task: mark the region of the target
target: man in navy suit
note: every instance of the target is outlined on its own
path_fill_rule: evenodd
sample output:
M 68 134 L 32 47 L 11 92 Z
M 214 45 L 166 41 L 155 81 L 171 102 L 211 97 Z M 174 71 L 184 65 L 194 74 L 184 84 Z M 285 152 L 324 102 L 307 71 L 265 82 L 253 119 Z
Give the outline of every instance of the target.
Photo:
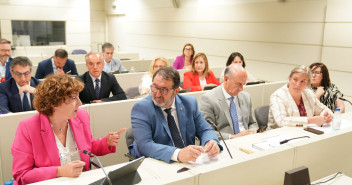
M 131 112 L 131 119 L 135 142 L 129 148 L 130 153 L 136 157 L 145 156 L 168 162 L 177 161 L 183 162 L 192 161 L 196 161 L 197 157 L 203 153 L 207 153 L 211 156 L 217 156 L 222 148 L 215 133 L 209 125 L 204 119 L 199 111 L 196 98 L 188 96 L 176 95 L 179 91 L 180 80 L 179 73 L 171 67 L 157 69 L 153 76 L 153 83 L 151 86 L 151 94 L 134 105 Z M 199 146 L 195 146 L 195 137 L 199 138 L 203 147 Z
M 68 54 L 66 50 L 62 49 L 58 49 L 55 51 L 55 55 L 51 58 L 41 61 L 38 66 L 35 76 L 35 78 L 40 79 L 44 79 L 47 75 L 52 74 L 63 74 L 78 75 L 76 67 L 74 61 L 70 59 L 68 59 Z
M 89 103 L 95 103 L 111 101 L 123 100 L 127 99 L 125 93 L 118 83 L 114 75 L 107 73 L 103 71 L 104 65 L 103 59 L 100 53 L 89 53 L 86 57 L 86 66 L 88 71 L 79 77 L 80 79 L 85 85 L 84 89 L 80 92 L 79 96 L 82 102 L 86 104 Z M 112 92 L 113 96 L 109 97 Z
M 26 57 L 16 57 L 11 61 L 10 66 L 10 71 L 12 76 L 13 77 L 0 84 L 0 108 L 3 114 L 11 112 L 20 112 L 34 110 L 32 102 L 33 98 L 33 94 L 35 93 L 35 87 L 39 84 L 38 80 L 32 77 L 32 64 L 30 60 Z
M 0 39 L 0 77 L 5 77 L 6 81 L 7 80 L 11 78 L 10 69 L 10 63 L 12 59 L 11 56 L 11 42 L 6 39 Z

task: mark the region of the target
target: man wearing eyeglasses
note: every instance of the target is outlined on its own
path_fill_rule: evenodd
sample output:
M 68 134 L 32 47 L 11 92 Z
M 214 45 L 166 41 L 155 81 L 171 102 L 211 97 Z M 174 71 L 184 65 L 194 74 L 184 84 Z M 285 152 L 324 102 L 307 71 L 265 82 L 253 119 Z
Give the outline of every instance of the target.
M 136 157 L 145 156 L 168 162 L 177 161 L 183 162 L 194 161 L 203 153 L 207 154 L 212 157 L 217 156 L 222 148 L 215 133 L 209 125 L 204 119 L 198 109 L 196 97 L 178 95 L 180 82 L 179 72 L 171 67 L 165 67 L 159 69 L 154 73 L 151 88 L 151 94 L 134 105 L 131 112 L 131 119 L 135 142 L 129 146 L 129 150 L 132 155 Z M 195 146 L 195 137 L 199 138 L 202 146 Z
M 18 112 L 29 111 L 34 110 L 33 103 L 32 105 L 33 96 L 35 92 L 35 88 L 40 82 L 32 76 L 32 64 L 30 60 L 26 57 L 15 57 L 10 64 L 10 71 L 12 76 L 13 77 L 0 84 L 0 108 L 2 113 L 4 114 L 12 112 Z
M 104 43 L 102 46 L 102 50 L 104 61 L 104 67 L 103 71 L 108 73 L 118 71 L 120 72 L 127 71 L 127 70 L 121 63 L 120 59 L 116 58 L 113 58 L 114 48 L 114 46 L 110 43 Z
M 10 63 L 12 59 L 11 56 L 11 42 L 6 39 L 0 39 L 0 78 L 3 77 L 7 80 L 11 78 L 10 69 Z

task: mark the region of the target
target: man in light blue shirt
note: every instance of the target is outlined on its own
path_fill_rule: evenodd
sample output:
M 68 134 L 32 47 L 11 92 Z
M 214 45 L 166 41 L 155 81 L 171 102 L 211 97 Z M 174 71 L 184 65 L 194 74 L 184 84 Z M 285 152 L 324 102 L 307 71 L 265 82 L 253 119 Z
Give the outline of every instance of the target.
M 12 59 L 11 56 L 11 42 L 6 39 L 0 39 L 0 78 L 5 77 L 6 81 L 7 80 L 10 78 L 11 78 L 10 70 L 9 66 Z
M 117 71 L 121 72 L 123 71 L 127 71 L 127 70 L 121 63 L 120 59 L 116 58 L 113 58 L 114 48 L 114 46 L 110 43 L 105 43 L 102 45 L 102 49 L 104 60 L 104 66 L 103 71 L 109 73 Z

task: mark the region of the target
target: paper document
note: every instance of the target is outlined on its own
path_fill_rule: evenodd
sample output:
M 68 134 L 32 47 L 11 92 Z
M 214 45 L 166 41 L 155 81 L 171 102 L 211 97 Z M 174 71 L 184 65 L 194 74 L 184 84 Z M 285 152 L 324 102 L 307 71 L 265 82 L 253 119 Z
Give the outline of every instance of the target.
M 191 163 L 189 164 L 196 166 L 207 164 L 214 163 L 220 161 L 219 157 L 218 156 L 214 157 L 212 157 L 206 153 L 201 153 L 201 155 L 197 158 L 195 162 L 190 161 L 187 163 Z
M 278 146 L 280 146 L 280 142 L 285 140 L 288 139 L 289 139 L 289 137 L 284 135 L 279 135 L 275 136 L 263 139 L 262 140 L 261 142 L 255 143 L 252 144 L 252 147 L 258 150 L 265 150 Z

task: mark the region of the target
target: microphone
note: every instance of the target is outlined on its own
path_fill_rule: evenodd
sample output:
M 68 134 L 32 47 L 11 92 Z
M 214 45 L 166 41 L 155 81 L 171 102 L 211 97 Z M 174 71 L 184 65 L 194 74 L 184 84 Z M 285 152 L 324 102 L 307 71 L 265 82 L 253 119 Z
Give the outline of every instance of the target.
M 303 137 L 299 137 L 288 139 L 281 141 L 280 140 L 280 144 L 284 144 L 290 141 L 295 139 L 306 138 L 311 138 L 308 136 L 301 136 Z
M 103 171 L 106 177 L 109 184 L 109 185 L 113 185 L 110 179 L 106 173 L 102 164 L 99 159 L 96 155 L 92 153 L 87 151 L 88 150 L 83 150 L 83 153 L 89 155 L 91 157 L 95 157 L 97 160 L 100 166 L 100 167 Z
M 345 101 L 351 104 L 352 106 L 352 103 L 348 100 L 342 97 L 339 97 L 340 100 Z
M 218 129 L 216 125 L 210 120 L 206 120 L 214 129 L 214 130 L 218 131 L 219 134 L 224 143 L 229 154 L 231 158 L 232 160 L 233 158 L 230 151 L 229 150 L 225 141 L 221 133 Z

